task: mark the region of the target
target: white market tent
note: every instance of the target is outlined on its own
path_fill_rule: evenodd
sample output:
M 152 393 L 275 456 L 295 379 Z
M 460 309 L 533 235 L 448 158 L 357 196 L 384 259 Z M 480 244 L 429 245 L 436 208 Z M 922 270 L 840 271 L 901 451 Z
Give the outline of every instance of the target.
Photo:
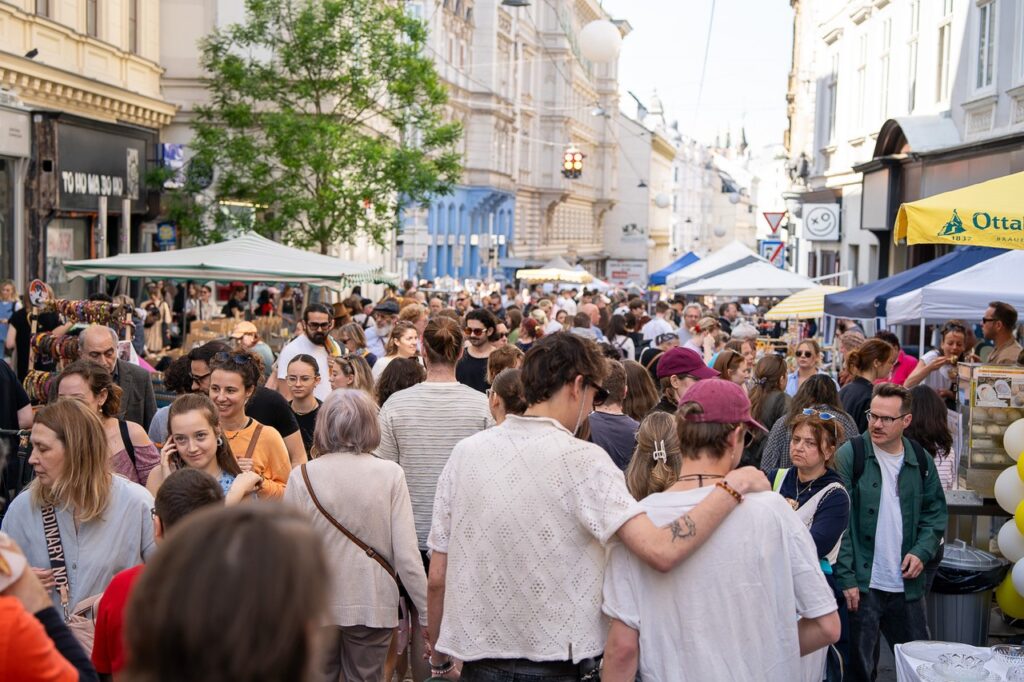
M 283 245 L 265 238 L 253 232 L 248 232 L 237 238 L 209 245 L 159 252 L 123 254 L 107 258 L 63 262 L 69 277 L 94 277 L 98 276 L 211 281 L 268 282 L 282 282 L 342 288 L 358 283 L 371 281 L 386 282 L 389 278 L 380 267 L 348 261 Z
M 1019 309 L 1024 306 L 1024 289 L 1016 285 L 1024 268 L 1024 250 L 1011 250 L 915 290 L 890 299 L 887 303 L 887 324 L 909 324 L 952 319 L 976 320 L 980 318 L 990 302 L 996 300 L 1007 302 Z
M 683 292 L 679 288 L 695 282 L 700 279 L 717 275 L 757 261 L 768 262 L 752 250 L 738 241 L 734 241 L 698 261 L 667 276 L 665 285 L 678 293 Z
M 816 283 L 801 275 L 781 269 L 763 260 L 759 260 L 731 271 L 703 279 L 676 289 L 676 293 L 699 295 L 712 295 L 726 297 L 755 296 L 788 296 L 797 292 L 816 287 Z
M 521 269 L 516 272 L 516 278 L 532 283 L 558 282 L 582 284 L 590 284 L 594 279 L 591 274 L 585 271 L 575 269 L 559 256 L 557 256 L 540 268 L 530 269 Z

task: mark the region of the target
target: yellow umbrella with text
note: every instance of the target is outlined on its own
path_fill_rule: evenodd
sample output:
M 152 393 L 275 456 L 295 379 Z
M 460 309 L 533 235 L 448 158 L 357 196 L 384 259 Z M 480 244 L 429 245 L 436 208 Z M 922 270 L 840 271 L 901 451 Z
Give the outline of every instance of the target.
M 905 238 L 908 244 L 939 243 L 958 245 L 972 245 L 1016 249 L 1024 249 L 1024 172 L 1020 172 L 900 205 L 893 237 L 897 243 Z

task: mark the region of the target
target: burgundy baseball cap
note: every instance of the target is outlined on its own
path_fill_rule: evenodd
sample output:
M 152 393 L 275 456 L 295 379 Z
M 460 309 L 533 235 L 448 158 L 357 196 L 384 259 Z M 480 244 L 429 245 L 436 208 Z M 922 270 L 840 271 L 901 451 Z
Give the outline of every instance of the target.
M 719 377 L 719 372 L 708 367 L 697 353 L 690 349 L 682 347 L 674 347 L 661 354 L 658 360 L 657 373 L 659 379 L 664 377 L 685 374 L 701 380 Z
M 720 379 L 712 379 L 698 382 L 690 387 L 682 397 L 679 403 L 696 402 L 702 406 L 703 414 L 689 414 L 685 417 L 687 421 L 704 423 L 743 424 L 751 428 L 758 428 L 767 433 L 768 429 L 754 419 L 750 412 L 750 402 L 746 394 L 740 386 L 733 382 Z

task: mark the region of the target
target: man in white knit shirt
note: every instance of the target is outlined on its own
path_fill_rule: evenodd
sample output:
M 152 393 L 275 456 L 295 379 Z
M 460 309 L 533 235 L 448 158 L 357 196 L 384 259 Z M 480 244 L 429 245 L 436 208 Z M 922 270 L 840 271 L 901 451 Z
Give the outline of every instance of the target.
M 746 492 L 769 489 L 763 475 L 749 468 L 730 472 L 725 481 L 735 495 L 719 487 L 690 512 L 662 528 L 655 527 L 628 492 L 622 474 L 599 446 L 576 438 L 575 433 L 604 393 L 605 361 L 595 343 L 572 334 L 556 334 L 538 341 L 527 356 L 521 371 L 528 408 L 524 416 L 509 415 L 504 423 L 459 442 L 438 481 L 428 546 L 432 549 L 428 601 L 428 636 L 434 647 L 430 662 L 434 676 L 449 676 L 453 657 L 464 661 L 461 679 L 467 682 L 525 679 L 592 680 L 605 644 L 607 624 L 601 612 L 606 543 L 614 536 L 654 568 L 667 572 L 700 547 Z

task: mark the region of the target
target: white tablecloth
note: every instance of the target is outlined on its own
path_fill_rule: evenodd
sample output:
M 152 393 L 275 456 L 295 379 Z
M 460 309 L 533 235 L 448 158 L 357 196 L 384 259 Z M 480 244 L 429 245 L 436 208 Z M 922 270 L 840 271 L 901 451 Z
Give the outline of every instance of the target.
M 922 678 L 917 673 L 917 668 L 921 665 L 929 662 L 908 656 L 902 650 L 902 645 L 897 644 L 894 648 L 895 650 L 895 664 L 898 682 L 922 682 Z M 1007 671 L 1007 666 L 1000 661 L 993 657 L 986 665 L 986 669 L 998 673 L 1003 680 Z

